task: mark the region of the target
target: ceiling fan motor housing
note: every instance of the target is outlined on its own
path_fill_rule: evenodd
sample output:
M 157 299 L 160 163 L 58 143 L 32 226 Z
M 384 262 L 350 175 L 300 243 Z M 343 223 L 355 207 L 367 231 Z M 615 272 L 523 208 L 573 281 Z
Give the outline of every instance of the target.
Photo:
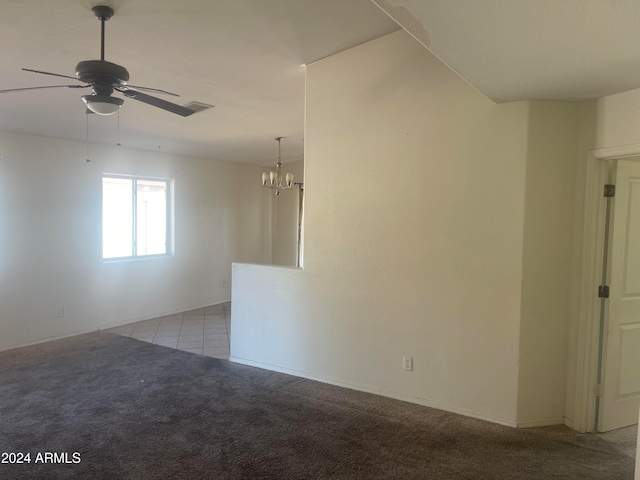
M 94 96 L 108 96 L 112 94 L 115 88 L 125 86 L 129 79 L 129 74 L 125 67 L 104 60 L 104 23 L 113 16 L 114 12 L 111 7 L 99 5 L 92 8 L 95 15 L 101 22 L 102 26 L 101 33 L 101 59 L 84 61 L 77 64 L 76 69 L 76 77 L 81 81 L 90 84 L 93 90 Z
M 89 60 L 78 63 L 76 67 L 76 77 L 83 82 L 93 85 L 102 85 L 114 87 L 122 86 L 126 85 L 129 79 L 129 72 L 123 67 L 114 63 L 102 60 Z

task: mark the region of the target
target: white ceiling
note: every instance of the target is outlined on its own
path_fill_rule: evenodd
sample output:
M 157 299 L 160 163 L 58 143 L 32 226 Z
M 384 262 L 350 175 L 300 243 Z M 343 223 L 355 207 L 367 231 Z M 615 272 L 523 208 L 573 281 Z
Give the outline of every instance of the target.
M 73 76 L 78 61 L 100 58 L 100 24 L 91 11 L 92 5 L 105 4 L 113 7 L 117 14 L 106 24 L 106 60 L 125 66 L 131 75 L 130 83 L 179 93 L 181 98 L 161 97 L 182 104 L 198 101 L 216 106 L 186 119 L 127 98 L 120 112 L 120 142 L 124 146 L 263 165 L 274 163 L 278 151 L 274 137 L 283 136 L 282 151 L 284 161 L 302 158 L 304 109 L 304 65 L 389 33 L 402 26 L 485 95 L 498 102 L 532 99 L 580 100 L 640 88 L 640 0 L 180 0 L 1 0 L 0 32 L 1 52 L 0 89 L 69 83 L 64 79 L 20 71 L 24 67 Z M 0 95 L 0 130 L 29 133 L 85 141 L 88 121 L 90 142 L 114 144 L 118 141 L 118 117 L 87 116 L 80 96 L 91 92 L 74 89 L 49 89 Z
M 497 103 L 524 100 L 584 100 L 640 88 L 640 0 L 373 0 L 442 60 L 478 89 Z
M 22 67 L 73 76 L 77 62 L 100 58 L 100 23 L 90 10 L 94 5 L 110 5 L 116 13 L 106 24 L 105 59 L 128 68 L 131 84 L 161 89 L 180 94 L 180 98 L 162 97 L 181 105 L 196 100 L 216 107 L 184 118 L 127 98 L 120 111 L 120 142 L 123 146 L 164 151 L 229 161 L 259 164 L 276 163 L 278 148 L 274 137 L 283 136 L 282 147 L 283 161 L 303 158 L 305 68 L 301 66 L 401 28 L 369 0 L 55 0 L 0 0 L 0 50 L 0 89 L 73 83 L 65 79 L 21 71 Z M 85 141 L 87 117 L 81 96 L 91 91 L 73 89 L 52 89 L 0 94 L 0 130 L 29 133 Z M 89 138 L 91 142 L 116 144 L 118 136 L 117 116 L 89 115 Z

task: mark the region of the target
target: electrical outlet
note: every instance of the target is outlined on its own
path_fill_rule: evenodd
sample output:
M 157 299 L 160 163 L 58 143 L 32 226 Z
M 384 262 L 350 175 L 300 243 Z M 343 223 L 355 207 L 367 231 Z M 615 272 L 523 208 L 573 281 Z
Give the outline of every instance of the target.
M 413 359 L 412 357 L 404 356 L 403 359 L 403 370 L 408 371 L 412 371 L 413 369 Z
M 228 286 L 228 282 L 226 280 L 222 280 L 222 288 L 227 288 Z
M 59 309 L 58 316 L 61 317 L 66 317 L 67 315 L 67 310 L 65 306 L 60 306 Z

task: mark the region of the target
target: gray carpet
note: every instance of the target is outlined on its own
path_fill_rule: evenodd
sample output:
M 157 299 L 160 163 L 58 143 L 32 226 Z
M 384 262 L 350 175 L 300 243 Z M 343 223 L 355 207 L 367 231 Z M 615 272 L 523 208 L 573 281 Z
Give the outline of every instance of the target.
M 595 435 L 581 435 L 563 427 L 517 430 L 428 408 L 174 350 L 107 333 L 94 333 L 0 353 L 0 452 L 31 452 L 31 464 L 0 464 L 0 479 L 320 479 L 516 479 L 632 480 L 634 461 Z M 38 452 L 68 453 L 69 462 L 78 451 L 81 463 L 36 463 Z
M 604 440 L 619 451 L 631 457 L 635 460 L 637 447 L 638 425 L 636 425 L 625 427 L 615 430 L 603 433 L 597 433 L 598 437 Z

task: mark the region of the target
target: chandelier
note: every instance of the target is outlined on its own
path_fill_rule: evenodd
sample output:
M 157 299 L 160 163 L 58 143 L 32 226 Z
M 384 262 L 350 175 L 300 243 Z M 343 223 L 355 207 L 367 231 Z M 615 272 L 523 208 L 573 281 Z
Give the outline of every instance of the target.
M 274 139 L 278 142 L 278 148 L 279 152 L 278 161 L 276 165 L 276 171 L 264 172 L 262 174 L 262 183 L 263 187 L 274 189 L 276 195 L 280 195 L 281 190 L 292 190 L 294 175 L 289 173 L 285 174 L 285 183 L 283 184 L 282 166 L 281 159 L 281 140 L 285 137 L 278 137 Z

